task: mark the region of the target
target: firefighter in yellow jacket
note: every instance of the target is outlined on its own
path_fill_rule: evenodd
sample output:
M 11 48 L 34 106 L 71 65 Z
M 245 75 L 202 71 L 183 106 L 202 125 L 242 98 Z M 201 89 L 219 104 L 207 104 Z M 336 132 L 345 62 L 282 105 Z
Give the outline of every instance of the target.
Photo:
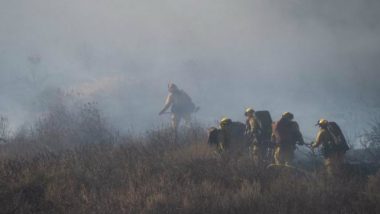
M 222 153 L 226 151 L 231 145 L 232 138 L 231 129 L 232 120 L 226 117 L 225 117 L 221 119 L 220 124 L 220 132 L 219 141 L 217 147 L 219 153 Z
M 280 120 L 274 124 L 274 129 L 272 137 L 272 141 L 276 144 L 275 152 L 274 156 L 275 162 L 278 165 L 282 164 L 289 165 L 293 161 L 294 157 L 294 153 L 296 148 L 296 144 L 304 145 L 304 141 L 297 122 L 293 121 L 294 115 L 289 112 L 285 112 L 282 116 Z
M 344 161 L 345 150 L 340 149 L 336 144 L 333 135 L 329 132 L 327 126 L 328 128 L 329 123 L 328 121 L 324 119 L 320 119 L 317 124 L 320 128 L 316 138 L 316 142 L 311 146 L 314 148 L 318 148 L 316 147 L 322 146 L 322 152 L 325 160 L 324 162 L 327 174 L 329 175 L 333 175 L 339 172 L 340 168 L 341 168 Z
M 171 83 L 168 86 L 169 95 L 167 96 L 164 107 L 163 108 L 160 112 L 159 115 L 161 115 L 165 113 L 171 107 L 172 125 L 173 128 L 176 132 L 182 119 L 184 120 L 186 125 L 189 125 L 191 120 L 191 114 L 196 112 L 200 108 L 197 108 L 188 94 L 184 91 L 179 89 L 175 84 Z
M 262 145 L 261 136 L 262 130 L 260 122 L 259 122 L 255 116 L 255 112 L 253 108 L 248 108 L 245 110 L 246 122 L 246 126 L 245 135 L 249 145 L 254 163 L 257 165 L 262 161 L 265 155 L 266 151 L 265 152 L 266 149 L 264 145 Z

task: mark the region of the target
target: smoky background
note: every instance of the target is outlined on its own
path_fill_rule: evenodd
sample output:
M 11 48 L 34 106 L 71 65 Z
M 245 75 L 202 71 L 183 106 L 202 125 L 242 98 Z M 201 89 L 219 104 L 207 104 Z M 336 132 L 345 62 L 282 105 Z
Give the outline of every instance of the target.
M 352 140 L 357 139 L 373 118 L 379 117 L 380 103 L 379 91 L 380 43 L 380 2 L 375 0 L 358 1 L 354 0 L 239 0 L 235 1 L 219 0 L 192 1 L 188 0 L 106 0 L 55 1 L 41 0 L 0 0 L 0 114 L 8 117 L 14 129 L 37 118 L 55 102 L 57 89 L 84 103 L 95 102 L 112 124 L 123 132 L 130 131 L 140 132 L 169 122 L 169 118 L 157 116 L 167 93 L 167 85 L 171 80 L 191 95 L 194 101 L 201 109 L 194 119 L 206 125 L 215 125 L 215 121 L 225 115 L 235 120 L 244 120 L 243 112 L 246 107 L 270 110 L 274 119 L 278 119 L 283 111 L 293 112 L 305 135 L 312 138 L 318 130 L 313 126 L 320 117 L 338 122 Z

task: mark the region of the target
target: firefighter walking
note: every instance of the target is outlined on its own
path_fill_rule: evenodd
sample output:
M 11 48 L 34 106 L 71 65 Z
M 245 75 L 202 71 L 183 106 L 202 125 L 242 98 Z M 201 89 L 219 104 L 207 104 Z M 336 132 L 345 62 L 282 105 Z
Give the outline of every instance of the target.
M 182 119 L 184 120 L 186 125 L 189 126 L 191 121 L 191 115 L 199 110 L 199 108 L 195 106 L 190 96 L 184 91 L 179 89 L 175 84 L 171 83 L 168 86 L 169 95 L 167 96 L 165 104 L 163 108 L 159 113 L 159 115 L 163 115 L 170 107 L 171 109 L 171 124 L 176 133 Z
M 285 112 L 279 121 L 275 123 L 274 127 L 274 131 L 272 136 L 272 140 L 275 144 L 275 152 L 274 157 L 276 165 L 290 165 L 294 158 L 294 153 L 297 145 L 304 145 L 304 141 L 297 122 L 293 121 L 294 115 L 289 112 Z
M 263 160 L 266 153 L 266 149 L 262 142 L 261 136 L 262 130 L 261 125 L 259 121 L 255 116 L 255 110 L 251 108 L 247 108 L 245 111 L 246 120 L 246 124 L 245 135 L 248 142 L 251 154 L 255 165 L 259 165 Z
M 334 122 L 330 122 L 324 119 L 320 119 L 316 125 L 319 126 L 319 131 L 317 135 L 315 143 L 312 146 L 312 148 L 317 148 L 322 145 L 322 153 L 324 157 L 324 163 L 327 174 L 331 176 L 339 173 L 341 169 L 344 162 L 345 154 L 349 148 L 345 139 L 338 125 Z

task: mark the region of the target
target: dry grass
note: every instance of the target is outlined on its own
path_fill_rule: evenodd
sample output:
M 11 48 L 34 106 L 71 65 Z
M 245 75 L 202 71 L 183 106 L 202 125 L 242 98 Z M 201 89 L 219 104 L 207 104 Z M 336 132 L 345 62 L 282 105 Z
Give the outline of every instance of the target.
M 322 175 L 310 173 L 308 177 L 289 171 L 278 171 L 256 168 L 247 157 L 219 157 L 206 145 L 199 143 L 188 143 L 177 145 L 165 141 L 157 133 L 147 139 L 135 139 L 137 142 L 127 142 L 116 144 L 101 143 L 80 145 L 73 149 L 40 152 L 26 157 L 17 156 L 0 159 L 0 213 L 327 213 L 380 213 L 380 174 L 370 178 L 369 182 L 362 178 L 340 179 L 335 180 L 327 179 Z
M 192 213 L 344 213 L 380 213 L 380 173 L 370 177 L 341 177 L 334 179 L 328 179 L 322 173 L 308 172 L 307 175 L 289 170 L 272 170 L 264 168 L 256 168 L 248 157 L 217 156 L 213 149 L 203 143 L 206 137 L 202 128 L 192 128 L 181 133 L 180 144 L 174 144 L 170 130 L 164 129 L 147 132 L 145 136 L 137 137 L 133 136 L 121 137 L 106 127 L 96 111 L 83 111 L 80 117 L 71 117 L 66 115 L 67 124 L 55 122 L 61 117 L 52 115 L 27 132 L 20 132 L 6 145 L 0 146 L 0 213 Z

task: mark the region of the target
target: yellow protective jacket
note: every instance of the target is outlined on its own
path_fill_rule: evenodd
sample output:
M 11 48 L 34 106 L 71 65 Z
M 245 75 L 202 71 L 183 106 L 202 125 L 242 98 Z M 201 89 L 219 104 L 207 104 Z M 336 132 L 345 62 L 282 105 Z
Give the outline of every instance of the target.
M 194 113 L 195 109 L 195 105 L 190 97 L 187 93 L 182 90 L 177 90 L 176 92 L 172 92 L 167 96 L 163 110 L 160 112 L 164 112 L 171 107 L 171 112 L 175 114 L 189 114 Z
M 257 119 L 256 117 L 251 117 L 246 120 L 246 134 L 252 133 L 257 135 L 258 134 L 261 132 L 261 125 Z
M 285 119 L 280 119 L 279 121 L 274 124 L 272 137 L 272 141 L 278 145 L 286 147 L 291 146 L 289 147 L 295 148 L 295 146 L 297 142 L 302 145 L 304 142 L 303 137 L 300 131 L 298 123 L 294 121 L 289 121 Z
M 322 128 L 321 128 L 318 133 L 316 139 L 315 147 L 318 147 L 322 145 L 322 153 L 326 159 L 328 157 L 335 152 L 336 152 L 336 145 L 334 144 L 334 140 L 332 135 L 326 129 Z

